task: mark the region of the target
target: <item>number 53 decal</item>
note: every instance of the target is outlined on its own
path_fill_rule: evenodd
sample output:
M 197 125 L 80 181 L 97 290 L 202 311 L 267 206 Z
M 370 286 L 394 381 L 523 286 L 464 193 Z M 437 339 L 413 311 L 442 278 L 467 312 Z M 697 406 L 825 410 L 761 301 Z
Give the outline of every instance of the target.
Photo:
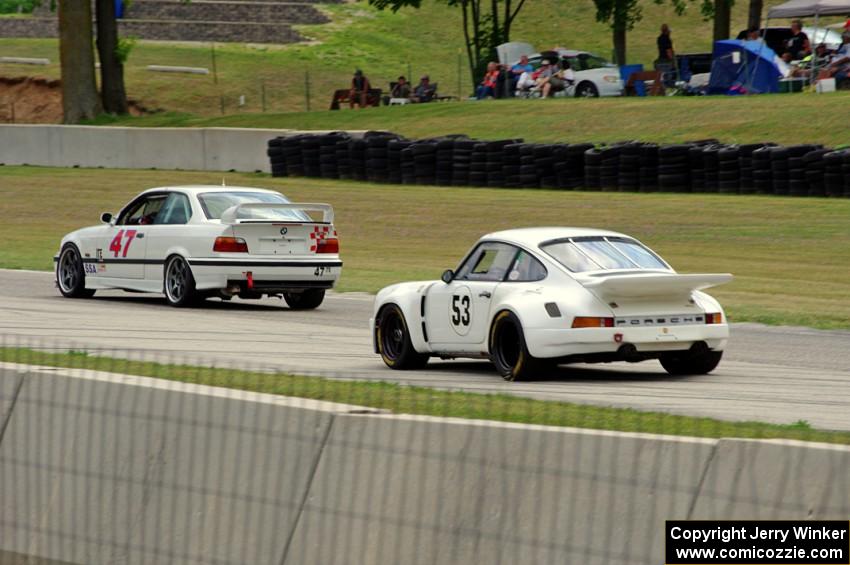
M 109 251 L 113 252 L 114 257 L 118 257 L 120 252 L 122 257 L 126 257 L 130 245 L 136 236 L 137 230 L 120 230 L 112 240 L 109 246 Z M 122 239 L 126 239 L 126 241 L 122 245 Z
M 458 326 L 469 326 L 470 322 L 470 295 L 452 295 L 452 316 L 451 320 L 453 325 Z

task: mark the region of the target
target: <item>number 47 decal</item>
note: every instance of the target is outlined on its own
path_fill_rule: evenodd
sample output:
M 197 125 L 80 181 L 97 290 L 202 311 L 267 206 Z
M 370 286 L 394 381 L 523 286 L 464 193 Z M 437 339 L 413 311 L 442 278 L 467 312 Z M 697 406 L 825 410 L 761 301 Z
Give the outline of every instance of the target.
M 136 236 L 137 230 L 120 230 L 112 240 L 109 247 L 109 251 L 113 252 L 114 257 L 118 257 L 120 252 L 122 257 L 126 257 L 130 245 Z M 126 240 L 122 247 L 122 238 L 126 238 Z

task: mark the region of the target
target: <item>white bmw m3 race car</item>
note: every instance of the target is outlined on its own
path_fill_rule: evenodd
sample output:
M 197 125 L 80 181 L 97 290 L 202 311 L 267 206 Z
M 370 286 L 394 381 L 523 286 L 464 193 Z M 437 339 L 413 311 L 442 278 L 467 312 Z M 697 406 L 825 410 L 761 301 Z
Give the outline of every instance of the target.
M 149 189 L 134 198 L 115 216 L 105 212 L 101 217 L 102 225 L 84 228 L 70 233 L 62 239 L 59 253 L 55 258 L 57 287 L 65 297 L 92 297 L 97 289 L 121 289 L 129 291 L 164 293 L 169 303 L 175 306 L 184 306 L 212 296 L 228 299 L 234 296 L 250 299 L 270 295 L 281 295 L 292 309 L 313 309 L 322 303 L 326 289 L 331 289 L 340 276 L 339 240 L 333 224 L 333 211 L 331 205 L 294 203 L 278 192 L 256 188 L 207 186 L 178 186 Z M 309 213 L 321 214 L 321 219 L 314 219 Z
M 505 380 L 529 379 L 554 364 L 577 362 L 586 363 L 659 359 L 666 371 L 676 375 L 709 373 L 718 365 L 730 331 L 720 303 L 700 290 L 732 281 L 731 274 L 677 274 L 663 259 L 638 241 L 623 234 L 602 230 L 570 228 L 528 228 L 497 232 L 482 237 L 467 254 L 456 271 L 447 270 L 440 281 L 411 282 L 392 285 L 378 292 L 371 323 L 375 350 L 393 370 L 424 367 L 430 357 L 453 358 L 489 358 Z

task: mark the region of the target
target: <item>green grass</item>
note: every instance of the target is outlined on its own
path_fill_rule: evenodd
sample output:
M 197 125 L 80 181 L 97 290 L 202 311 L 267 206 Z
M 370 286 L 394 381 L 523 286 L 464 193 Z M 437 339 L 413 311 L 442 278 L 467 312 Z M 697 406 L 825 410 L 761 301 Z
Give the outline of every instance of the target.
M 726 143 L 748 143 L 770 141 L 784 144 L 819 143 L 833 147 L 848 143 L 847 133 L 835 125 L 835 116 L 843 115 L 850 100 L 850 91 L 828 94 L 795 94 L 748 97 L 677 97 L 577 100 L 573 99 L 488 101 L 371 108 L 361 111 L 323 111 L 271 114 L 244 114 L 219 117 L 194 117 L 183 114 L 166 114 L 140 118 L 102 119 L 97 123 L 136 126 L 198 127 L 205 126 L 280 128 L 316 130 L 390 130 L 412 138 L 422 138 L 461 132 L 482 139 L 519 138 L 537 142 L 609 142 L 632 139 L 669 143 L 716 137 Z
M 375 85 L 384 88 L 400 74 L 418 76 L 428 72 L 444 94 L 471 94 L 472 86 L 466 67 L 459 11 L 435 0 L 427 0 L 421 10 L 405 9 L 396 14 L 378 11 L 361 2 L 321 5 L 333 20 L 329 24 L 297 27 L 312 42 L 288 46 L 248 46 L 237 44 L 217 44 L 216 51 L 217 82 L 210 76 L 149 72 L 144 69 L 149 64 L 213 67 L 209 44 L 191 43 L 139 42 L 131 53 L 125 72 L 128 94 L 150 108 L 207 116 L 222 114 L 221 99 L 226 115 L 262 110 L 261 84 L 265 84 L 267 110 L 274 113 L 305 110 L 305 72 L 310 71 L 312 109 L 326 109 L 333 89 L 347 87 L 353 69 L 362 67 Z M 558 46 L 588 49 L 610 59 L 612 48 L 610 29 L 596 22 L 593 1 L 536 0 L 528 3 L 513 27 L 512 40 L 529 42 L 542 49 Z M 694 2 L 685 16 L 677 17 L 669 5 L 646 2 L 642 6 L 644 18 L 629 35 L 628 61 L 648 65 L 656 58 L 655 40 L 661 23 L 668 22 L 672 26 L 674 43 L 678 53 L 711 51 L 711 24 L 703 21 Z M 59 59 L 56 39 L 0 39 L 0 55 L 46 57 L 53 61 L 48 67 L 35 69 L 12 64 L 0 64 L 0 76 L 15 76 L 33 73 L 52 78 L 59 78 Z M 733 9 L 733 33 L 745 27 L 747 2 L 736 2 Z M 246 95 L 246 105 L 241 108 L 236 104 L 240 95 Z
M 437 279 L 445 268 L 453 267 L 471 245 L 484 233 L 513 227 L 549 225 L 603 227 L 636 236 L 662 255 L 680 272 L 732 272 L 736 281 L 710 291 L 724 304 L 731 320 L 830 328 L 850 328 L 850 220 L 850 200 L 704 194 L 647 194 L 400 186 L 311 179 L 275 179 L 261 174 L 19 167 L 0 167 L 0 199 L 3 203 L 4 220 L 0 225 L 0 267 L 49 270 L 60 239 L 68 231 L 97 223 L 101 211 L 116 211 L 142 189 L 164 185 L 206 183 L 256 186 L 280 190 L 296 201 L 324 201 L 334 204 L 345 266 L 339 290 L 374 292 L 386 284 L 407 280 Z
M 807 423 L 797 422 L 781 425 L 749 421 L 739 422 L 564 402 L 536 400 L 507 395 L 448 391 L 383 382 L 354 380 L 348 381 L 274 373 L 259 373 L 218 368 L 162 364 L 69 353 L 53 353 L 21 348 L 0 348 L 0 361 L 46 366 L 106 371 L 294 397 L 350 404 L 401 413 L 567 427 L 713 438 L 738 438 L 783 439 L 850 444 L 850 433 L 812 429 Z

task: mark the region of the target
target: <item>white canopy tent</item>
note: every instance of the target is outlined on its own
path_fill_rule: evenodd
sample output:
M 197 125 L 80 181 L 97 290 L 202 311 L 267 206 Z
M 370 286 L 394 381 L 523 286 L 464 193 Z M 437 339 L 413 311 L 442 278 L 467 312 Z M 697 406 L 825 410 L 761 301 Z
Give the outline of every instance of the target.
M 789 0 L 789 1 L 769 9 L 767 16 L 768 19 L 784 18 L 793 18 L 811 16 L 842 15 L 850 14 L 850 0 Z

